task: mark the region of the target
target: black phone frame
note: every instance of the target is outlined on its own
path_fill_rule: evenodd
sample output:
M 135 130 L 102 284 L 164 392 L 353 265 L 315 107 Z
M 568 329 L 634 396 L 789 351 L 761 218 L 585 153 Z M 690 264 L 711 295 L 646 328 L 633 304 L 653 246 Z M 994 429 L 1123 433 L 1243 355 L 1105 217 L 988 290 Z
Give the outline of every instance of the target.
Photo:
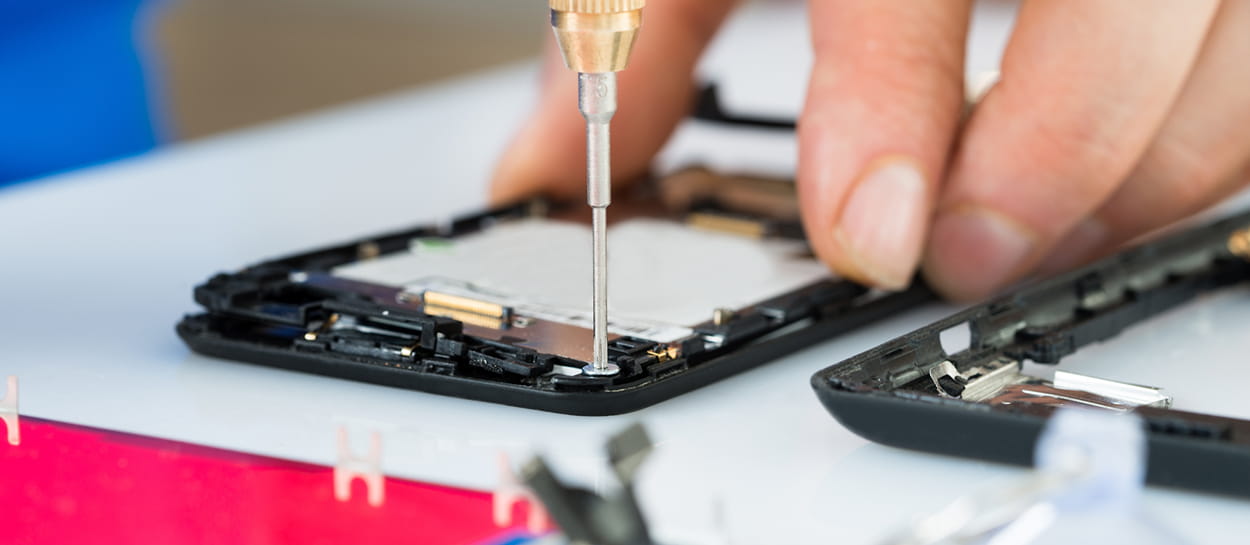
M 1233 251 L 1234 236 L 1250 237 L 1250 211 L 1200 227 L 1184 230 L 976 306 L 892 340 L 816 373 L 810 381 L 819 399 L 836 420 L 855 433 L 876 443 L 910 449 L 1022 465 L 1031 465 L 1035 442 L 1053 408 L 1043 406 L 986 404 L 917 391 L 917 381 L 929 380 L 929 369 L 948 360 L 960 368 L 1000 358 L 1053 365 L 1084 346 L 1106 340 L 1134 324 L 1212 291 L 1250 285 L 1250 259 Z M 1156 484 L 1250 498 L 1250 421 L 1154 407 L 1135 408 L 1147 426 L 1148 460 L 1147 481 Z M 971 332 L 968 349 L 949 355 L 941 345 L 941 332 L 966 325 Z

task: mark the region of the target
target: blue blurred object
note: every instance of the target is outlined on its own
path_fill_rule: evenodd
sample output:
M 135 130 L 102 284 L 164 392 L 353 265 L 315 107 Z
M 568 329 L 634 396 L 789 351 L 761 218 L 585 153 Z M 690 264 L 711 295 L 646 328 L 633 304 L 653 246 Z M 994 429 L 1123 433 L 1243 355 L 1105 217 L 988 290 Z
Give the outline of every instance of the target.
M 151 90 L 140 58 L 145 0 L 0 0 L 0 187 L 31 178 L 140 153 L 154 147 L 158 142 L 150 102 Z

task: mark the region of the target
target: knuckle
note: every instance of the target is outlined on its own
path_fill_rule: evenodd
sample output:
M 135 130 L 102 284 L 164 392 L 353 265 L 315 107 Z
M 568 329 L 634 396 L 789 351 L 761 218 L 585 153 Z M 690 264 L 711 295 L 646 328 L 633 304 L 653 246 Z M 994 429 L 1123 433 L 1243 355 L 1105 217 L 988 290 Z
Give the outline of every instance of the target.
M 1095 174 L 1095 177 L 1106 178 L 1097 174 L 1124 170 L 1122 164 L 1129 161 L 1124 157 L 1128 151 L 1091 116 L 1037 116 L 1026 152 L 1033 157 L 1039 167 L 1060 170 L 1076 179 L 1083 178 L 1082 174 Z
M 1172 189 L 1167 196 L 1176 206 L 1187 209 L 1199 207 L 1205 200 L 1207 196 L 1221 180 L 1222 174 L 1217 165 L 1202 153 L 1184 142 L 1176 139 L 1170 139 L 1162 141 L 1151 150 L 1143 164 L 1149 170 L 1146 174 L 1153 177 L 1159 177 L 1169 182 Z
M 702 43 L 714 35 L 720 26 L 725 16 L 725 10 L 718 5 L 710 6 L 706 3 L 692 2 L 687 2 L 683 9 L 676 10 L 677 17 L 680 21 L 678 27 L 689 31 L 689 35 L 698 43 Z M 726 4 L 723 0 L 717 4 Z
M 1134 173 L 1126 184 L 1125 191 L 1131 191 L 1139 197 L 1131 200 L 1133 205 L 1118 215 L 1133 215 L 1136 210 L 1155 210 L 1165 214 L 1169 218 L 1179 218 L 1202 209 L 1218 191 L 1226 175 L 1207 155 L 1189 143 L 1174 137 L 1161 137 L 1136 167 Z
M 869 128 L 876 132 L 893 134 L 925 141 L 934 135 L 953 131 L 958 119 L 962 97 L 962 63 L 946 54 L 890 40 L 880 40 L 878 45 L 866 44 L 868 50 L 861 54 L 817 59 L 800 125 L 827 125 L 851 122 L 860 129 Z M 863 127 L 866 122 L 871 122 L 871 127 Z
M 991 103 L 994 130 L 1003 137 L 992 146 L 1011 152 L 1022 168 L 1054 176 L 1056 182 L 1068 185 L 1096 186 L 1088 189 L 1096 193 L 1123 181 L 1141 157 L 1156 129 L 1138 117 L 1129 105 L 1108 93 L 1096 92 L 1092 93 L 1057 82 L 1039 86 L 1027 78 L 1014 77 L 1008 72 L 987 99 Z

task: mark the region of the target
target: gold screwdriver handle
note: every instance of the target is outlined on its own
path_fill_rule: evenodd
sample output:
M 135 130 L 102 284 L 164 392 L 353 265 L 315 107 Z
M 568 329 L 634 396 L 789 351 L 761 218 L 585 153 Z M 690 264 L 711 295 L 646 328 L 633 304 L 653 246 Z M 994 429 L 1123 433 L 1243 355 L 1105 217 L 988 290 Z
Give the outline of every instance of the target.
M 555 11 L 594 14 L 614 13 L 621 12 L 639 10 L 645 6 L 645 0 L 550 0 L 549 4 L 550 8 Z
M 577 73 L 604 73 L 622 71 L 626 66 L 640 28 L 645 0 L 550 0 L 552 26 L 567 66 Z

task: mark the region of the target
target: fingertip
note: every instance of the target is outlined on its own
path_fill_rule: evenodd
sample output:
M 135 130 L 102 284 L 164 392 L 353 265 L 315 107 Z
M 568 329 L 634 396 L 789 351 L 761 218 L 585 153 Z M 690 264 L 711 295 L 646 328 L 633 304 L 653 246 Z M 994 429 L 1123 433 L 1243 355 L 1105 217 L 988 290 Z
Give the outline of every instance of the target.
M 551 47 L 541 77 L 541 93 L 532 113 L 521 126 L 496 163 L 488 193 L 490 202 L 495 205 L 509 204 L 540 195 L 556 198 L 573 197 L 584 185 L 584 128 L 584 123 L 576 107 L 576 75 L 564 69 L 559 53 Z
M 844 270 L 862 283 L 886 290 L 903 290 L 909 285 L 918 265 L 926 236 L 930 205 L 929 184 L 914 160 L 904 157 L 887 157 L 870 163 L 866 171 L 852 187 L 844 209 L 833 229 L 833 239 L 845 259 L 839 260 Z
M 1037 236 L 1021 223 L 997 211 L 977 206 L 963 206 L 941 212 L 934 221 L 927 250 L 922 267 L 925 278 L 933 288 L 947 298 L 957 301 L 975 301 L 991 295 L 1008 285 L 1030 269 L 1036 260 Z
M 554 155 L 541 144 L 543 136 L 538 134 L 537 124 L 542 121 L 534 121 L 527 124 L 512 141 L 499 160 L 494 171 L 489 189 L 489 200 L 494 205 L 502 205 L 514 203 L 524 199 L 540 195 L 558 197 L 570 192 L 576 181 L 558 176 L 553 170 L 554 166 L 566 160 Z
M 1092 260 L 1104 252 L 1112 241 L 1111 237 L 1112 233 L 1108 226 L 1096 217 L 1089 217 L 1082 221 L 1058 242 L 1037 268 L 1037 273 L 1041 276 L 1048 276 L 1069 270 Z
M 517 150 L 525 144 L 519 133 L 509 143 L 496 163 L 491 179 L 488 191 L 489 202 L 494 206 L 504 205 L 519 200 L 526 187 L 530 185 L 524 172 L 525 168 L 524 160 L 525 153 Z

